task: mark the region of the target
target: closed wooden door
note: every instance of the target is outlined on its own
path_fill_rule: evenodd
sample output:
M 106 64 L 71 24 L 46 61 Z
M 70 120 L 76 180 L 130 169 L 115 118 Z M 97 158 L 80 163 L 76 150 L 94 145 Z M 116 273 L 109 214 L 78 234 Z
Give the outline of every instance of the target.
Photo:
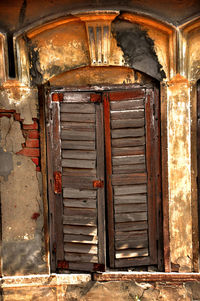
M 49 118 L 47 123 L 48 137 L 48 147 L 49 183 L 50 215 L 52 237 L 51 241 L 52 261 L 54 268 L 89 271 L 104 270 L 106 266 L 112 268 L 120 268 L 158 264 L 158 251 L 159 225 L 158 208 L 160 204 L 160 188 L 159 109 L 158 97 L 155 97 L 155 89 L 137 88 L 129 91 L 118 91 L 97 93 L 91 92 L 62 92 L 52 91 L 49 95 L 47 109 Z

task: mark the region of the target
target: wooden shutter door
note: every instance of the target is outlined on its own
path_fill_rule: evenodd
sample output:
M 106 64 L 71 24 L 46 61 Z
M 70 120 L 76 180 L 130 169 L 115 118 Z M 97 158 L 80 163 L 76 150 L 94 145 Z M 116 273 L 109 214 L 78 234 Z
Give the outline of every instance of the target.
M 110 266 L 115 268 L 154 264 L 157 264 L 157 247 L 156 243 L 157 235 L 156 225 L 157 221 L 156 208 L 156 195 L 157 187 L 155 183 L 155 177 L 157 173 L 155 160 L 159 160 L 156 143 L 157 139 L 154 130 L 158 130 L 156 124 L 154 117 L 154 112 L 155 108 L 153 90 L 137 89 L 130 91 L 105 93 L 103 96 L 104 102 L 105 126 L 106 156 L 107 180 L 107 210 Z
M 62 174 L 62 187 L 61 191 L 54 191 L 54 202 L 59 194 L 60 200 L 59 210 L 54 203 L 54 228 L 57 227 L 54 234 L 54 240 L 57 241 L 56 255 L 57 267 L 64 268 L 71 270 L 93 271 L 103 269 L 105 264 L 104 243 L 104 223 L 105 219 L 104 196 L 104 156 L 103 113 L 100 95 L 88 93 L 70 93 L 66 92 L 62 94 L 56 93 L 52 95 L 52 100 L 50 106 L 53 110 L 52 119 L 52 131 L 54 135 L 51 139 L 53 151 L 53 161 L 57 160 L 57 164 L 53 164 L 53 175 L 57 172 Z M 61 151 L 54 152 L 58 147 Z M 58 124 L 60 124 L 60 128 L 58 130 Z

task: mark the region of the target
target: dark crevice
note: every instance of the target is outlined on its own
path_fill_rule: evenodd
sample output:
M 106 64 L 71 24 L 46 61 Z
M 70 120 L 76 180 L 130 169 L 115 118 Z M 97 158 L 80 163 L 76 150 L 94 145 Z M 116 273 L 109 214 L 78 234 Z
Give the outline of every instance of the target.
M 16 76 L 15 60 L 14 51 L 13 36 L 13 32 L 12 34 L 11 32 L 7 34 L 7 38 L 8 52 L 8 74 L 9 78 L 15 78 Z

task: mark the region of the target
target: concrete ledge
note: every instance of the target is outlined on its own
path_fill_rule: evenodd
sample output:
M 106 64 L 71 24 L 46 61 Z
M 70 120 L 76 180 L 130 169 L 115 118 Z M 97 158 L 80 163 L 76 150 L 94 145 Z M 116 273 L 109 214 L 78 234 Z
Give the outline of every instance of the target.
M 156 282 L 176 282 L 181 283 L 191 281 L 200 281 L 200 273 L 160 273 L 154 272 L 156 273 L 144 272 L 106 272 L 104 273 L 95 273 L 93 276 L 93 280 L 101 282 L 106 281 L 131 281 L 131 280 L 135 281 Z
M 0 285 L 2 289 L 11 288 L 24 287 L 39 286 L 43 286 L 47 287 L 65 285 L 79 284 L 90 281 L 91 279 L 91 275 L 89 274 L 53 274 L 49 275 L 38 275 L 22 276 L 2 277 L 0 280 Z

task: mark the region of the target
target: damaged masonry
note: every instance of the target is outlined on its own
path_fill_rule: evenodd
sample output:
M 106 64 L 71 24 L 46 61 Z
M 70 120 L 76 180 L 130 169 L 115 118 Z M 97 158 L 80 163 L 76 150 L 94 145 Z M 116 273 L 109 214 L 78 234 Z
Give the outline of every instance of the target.
M 0 131 L 1 271 L 1 300 L 8 300 L 168 300 L 200 300 L 199 251 L 199 174 L 200 170 L 199 153 L 200 130 L 199 126 L 200 104 L 199 64 L 200 60 L 200 5 L 197 0 L 164 2 L 147 0 L 134 3 L 130 1 L 56 1 L 45 0 L 32 2 L 24 1 L 0 1 Z

